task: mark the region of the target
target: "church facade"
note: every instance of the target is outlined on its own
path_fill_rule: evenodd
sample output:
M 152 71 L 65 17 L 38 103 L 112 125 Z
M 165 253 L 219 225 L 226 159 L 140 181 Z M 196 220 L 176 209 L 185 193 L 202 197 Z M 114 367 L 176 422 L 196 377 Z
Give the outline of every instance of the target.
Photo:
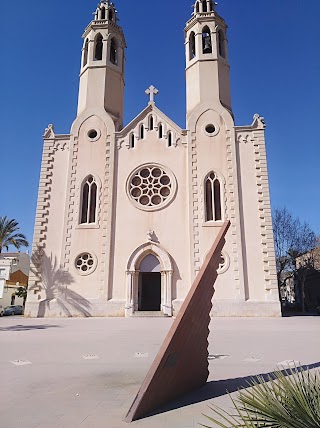
M 146 92 L 151 99 L 146 108 L 127 125 L 123 127 L 124 93 L 125 37 L 118 23 L 115 5 L 107 0 L 101 0 L 93 20 L 84 31 L 77 116 L 68 135 L 58 135 L 50 124 L 45 132 L 33 247 L 32 266 L 25 315 L 30 317 L 59 316 L 175 316 L 224 221 L 230 220 L 231 224 L 221 258 L 212 315 L 219 316 L 280 316 L 265 144 L 265 126 L 263 118 L 256 114 L 250 126 L 235 126 L 231 105 L 226 22 L 217 14 L 215 2 L 208 0 L 196 0 L 193 14 L 185 28 L 187 105 L 186 110 L 186 129 L 182 129 L 155 106 L 155 97 L 158 91 L 152 85 Z

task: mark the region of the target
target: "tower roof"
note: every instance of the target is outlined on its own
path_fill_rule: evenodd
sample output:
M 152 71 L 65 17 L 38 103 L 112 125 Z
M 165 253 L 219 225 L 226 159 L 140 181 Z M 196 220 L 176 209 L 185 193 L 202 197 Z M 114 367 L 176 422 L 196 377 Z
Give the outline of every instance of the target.
M 112 21 L 116 23 L 117 21 L 117 11 L 113 2 L 109 0 L 100 0 L 100 1 L 94 14 L 95 16 L 95 20 L 108 21 Z

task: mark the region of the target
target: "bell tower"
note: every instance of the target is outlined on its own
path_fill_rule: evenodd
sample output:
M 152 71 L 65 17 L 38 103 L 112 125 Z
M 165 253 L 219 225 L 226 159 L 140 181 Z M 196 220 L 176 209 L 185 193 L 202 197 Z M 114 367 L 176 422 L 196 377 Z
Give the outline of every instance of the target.
M 216 3 L 211 0 L 196 0 L 193 13 L 191 19 L 187 22 L 185 30 L 186 64 L 187 108 L 187 118 L 189 118 L 193 110 L 203 103 L 220 106 L 221 104 L 231 112 L 230 81 L 230 69 L 228 61 L 228 46 L 226 34 L 227 26 L 225 22 L 216 12 Z
M 124 98 L 124 84 L 125 50 L 126 46 L 125 39 L 122 29 L 118 24 L 117 11 L 113 3 L 108 0 L 101 0 L 94 14 L 94 19 L 85 30 L 83 36 L 84 42 L 82 52 L 79 93 L 78 106 L 78 116 L 87 109 L 93 107 L 103 107 L 111 116 L 115 123 L 117 130 L 122 127 L 123 120 Z

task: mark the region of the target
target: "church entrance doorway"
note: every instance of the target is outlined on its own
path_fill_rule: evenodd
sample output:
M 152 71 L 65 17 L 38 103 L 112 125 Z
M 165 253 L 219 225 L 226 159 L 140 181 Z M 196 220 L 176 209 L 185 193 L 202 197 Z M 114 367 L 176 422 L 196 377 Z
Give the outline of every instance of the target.
M 147 272 L 139 273 L 139 282 L 138 303 L 139 301 L 138 310 L 141 311 L 152 311 L 156 312 L 161 311 L 161 273 Z
M 125 316 L 161 316 L 172 316 L 173 312 L 172 295 L 172 284 L 173 270 L 171 258 L 168 253 L 157 244 L 150 241 L 142 245 L 135 250 L 128 261 L 126 273 L 126 297 Z
M 161 311 L 161 274 L 160 272 L 161 268 L 160 263 L 157 257 L 153 254 L 149 254 L 140 262 L 140 268 L 138 290 L 138 311 Z

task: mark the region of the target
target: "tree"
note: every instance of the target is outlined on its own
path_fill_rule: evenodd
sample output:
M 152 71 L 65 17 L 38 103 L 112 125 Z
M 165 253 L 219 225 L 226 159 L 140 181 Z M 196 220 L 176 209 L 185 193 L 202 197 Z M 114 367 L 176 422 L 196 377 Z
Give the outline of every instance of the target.
M 10 220 L 5 216 L 0 218 L 0 254 L 4 248 L 8 251 L 10 245 L 14 246 L 18 250 L 23 246 L 27 247 L 30 245 L 26 239 L 25 235 L 19 232 L 20 228 L 18 223 L 15 219 Z
M 27 294 L 28 286 L 20 286 L 16 292 L 17 293 L 15 293 L 17 297 L 23 298 L 23 306 L 25 306 L 25 303 L 27 298 Z
M 316 235 L 307 222 L 302 223 L 299 218 L 294 218 L 290 212 L 285 207 L 276 209 L 273 214 L 273 227 L 275 247 L 278 283 L 279 290 L 283 289 L 290 278 L 297 279 L 300 287 L 301 297 L 302 311 L 305 312 L 305 284 L 307 275 L 310 269 L 313 269 L 314 263 L 313 252 L 317 245 L 317 239 Z

